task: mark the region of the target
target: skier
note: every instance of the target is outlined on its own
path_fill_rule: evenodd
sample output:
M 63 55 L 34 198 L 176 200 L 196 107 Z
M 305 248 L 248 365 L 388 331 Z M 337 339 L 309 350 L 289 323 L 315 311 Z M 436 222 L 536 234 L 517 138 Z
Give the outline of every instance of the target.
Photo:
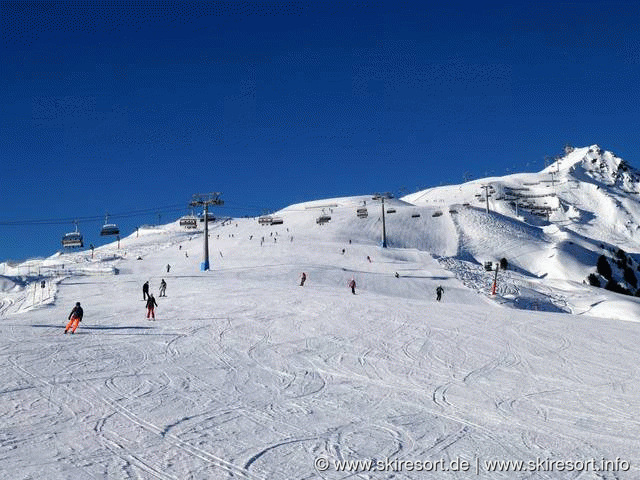
M 300 286 L 304 286 L 304 284 L 306 280 L 307 277 L 305 272 L 302 272 L 301 279 L 301 281 Z
M 70 329 L 73 335 L 80 321 L 82 321 L 83 314 L 83 310 L 81 306 L 80 307 L 80 302 L 76 302 L 76 304 L 72 310 L 68 318 L 69 321 L 64 331 L 64 334 L 68 334 L 67 333 Z
M 399 278 L 400 276 L 398 272 L 395 272 L 395 278 Z
M 348 286 L 351 288 L 352 294 L 356 295 L 355 294 L 356 283 L 353 278 L 349 281 Z
M 143 293 L 143 300 L 146 300 L 149 296 L 149 283 L 147 280 L 143 285 L 142 289 Z
M 170 267 L 171 268 L 170 264 L 167 264 L 166 269 L 167 273 L 171 272 L 170 271 Z
M 371 256 L 368 256 L 366 257 L 368 262 L 371 263 L 372 261 L 370 257 Z
M 444 289 L 439 285 L 436 289 L 436 297 L 437 301 L 441 301 L 442 294 L 444 291 Z
M 154 321 L 155 319 L 154 307 L 158 306 L 153 295 L 154 294 L 150 294 L 147 300 L 147 302 L 146 306 L 148 311 L 147 314 L 147 318 L 153 318 Z
M 166 289 L 167 285 L 164 279 L 162 279 L 160 285 L 159 292 L 159 296 L 161 297 L 166 296 Z

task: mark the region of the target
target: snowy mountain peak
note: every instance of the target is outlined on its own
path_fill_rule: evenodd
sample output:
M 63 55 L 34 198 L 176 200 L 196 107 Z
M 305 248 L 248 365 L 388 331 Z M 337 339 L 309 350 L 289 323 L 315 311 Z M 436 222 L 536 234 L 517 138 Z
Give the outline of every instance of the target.
M 574 282 L 592 282 L 616 291 L 637 292 L 638 286 L 633 270 L 638 270 L 639 259 L 635 255 L 640 249 L 640 173 L 621 158 L 597 145 L 579 148 L 566 147 L 564 155 L 541 171 L 534 173 L 519 173 L 477 180 L 459 185 L 436 187 L 406 196 L 402 200 L 421 206 L 430 206 L 444 212 L 457 212 L 451 217 L 451 227 L 456 237 L 457 259 L 466 259 L 482 264 L 487 261 L 495 262 L 505 259 L 514 267 L 527 274 L 540 278 Z M 600 256 L 606 256 L 609 262 L 616 265 L 612 275 L 602 276 L 596 270 L 596 262 Z M 631 252 L 625 263 L 615 256 Z
M 616 187 L 628 193 L 640 192 L 640 172 L 612 152 L 604 150 L 599 145 L 593 145 L 589 147 L 577 148 L 565 147 L 565 155 L 557 160 L 540 172 L 542 174 L 551 175 L 556 174 L 560 177 L 564 176 L 571 180 L 584 181 L 610 187 Z

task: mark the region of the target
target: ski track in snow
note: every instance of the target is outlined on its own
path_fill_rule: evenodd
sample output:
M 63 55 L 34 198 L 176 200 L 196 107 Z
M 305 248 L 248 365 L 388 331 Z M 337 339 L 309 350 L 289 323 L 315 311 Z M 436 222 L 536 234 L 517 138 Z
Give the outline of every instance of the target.
M 562 314 L 571 297 L 553 290 L 542 296 L 536 280 L 506 271 L 498 292 L 498 303 L 488 300 L 491 277 L 479 267 L 459 258 L 439 257 L 438 262 L 420 252 L 378 248 L 371 244 L 346 242 L 343 225 L 336 225 L 337 239 L 309 233 L 294 223 L 262 229 L 249 219 L 212 227 L 212 247 L 225 252 L 207 273 L 198 272 L 200 244 L 194 236 L 168 227 L 121 240 L 127 254 L 114 257 L 113 246 L 101 247 L 100 267 L 118 267 L 120 275 L 86 275 L 91 263 L 83 253 L 67 255 L 85 263 L 82 275 L 71 275 L 59 284 L 54 301 L 15 315 L 11 301 L 3 301 L 0 310 L 12 311 L 0 317 L 0 368 L 4 381 L 0 389 L 0 477 L 61 479 L 112 478 L 159 479 L 408 479 L 429 478 L 634 479 L 640 475 L 640 424 L 633 415 L 640 405 L 636 359 L 640 335 L 634 323 Z M 620 457 L 633 465 L 630 472 L 603 473 L 541 472 L 528 473 L 428 474 L 417 472 L 318 472 L 313 459 L 321 456 L 336 460 L 396 458 L 417 461 L 462 458 L 529 460 L 539 458 L 581 460 Z M 158 297 L 157 321 L 146 320 L 140 286 L 148 279 L 154 292 L 161 278 L 168 279 L 167 297 Z M 86 314 L 75 335 L 61 335 L 70 307 L 80 299 Z M 526 294 L 552 312 L 511 309 L 497 304 Z M 280 241 L 260 246 L 259 238 L 276 230 Z M 434 302 L 433 293 L 437 284 L 445 285 L 443 302 Z M 358 280 L 357 296 L 352 295 L 346 284 L 353 274 Z M 303 269 L 309 276 L 304 288 L 296 284 Z M 288 233 L 295 234 L 295 242 L 286 242 Z

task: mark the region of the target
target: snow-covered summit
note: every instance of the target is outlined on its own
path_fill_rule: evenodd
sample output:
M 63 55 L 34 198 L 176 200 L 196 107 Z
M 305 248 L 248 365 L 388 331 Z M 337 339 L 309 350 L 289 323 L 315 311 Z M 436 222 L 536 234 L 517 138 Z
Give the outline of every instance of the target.
M 638 186 L 640 181 L 640 172 L 612 152 L 603 150 L 599 145 L 593 145 L 589 147 L 570 149 L 565 156 L 558 159 L 542 171 L 543 174 L 555 174 L 562 178 L 568 178 L 578 181 L 592 181 L 611 187 L 617 187 L 626 192 L 640 193 Z
M 612 263 L 620 261 L 613 258 L 612 252 L 630 252 L 627 269 L 637 266 L 638 260 L 635 256 L 640 250 L 640 173 L 621 158 L 597 145 L 566 150 L 566 154 L 537 173 L 521 173 L 477 180 L 459 185 L 436 187 L 405 196 L 403 200 L 416 205 L 440 206 L 445 211 L 452 209 L 460 211 L 459 205 L 467 207 L 453 219 L 460 239 L 458 257 L 469 257 L 478 262 L 506 258 L 515 266 L 538 278 L 552 278 L 570 282 L 580 282 L 596 272 L 596 259 L 604 254 Z M 623 279 L 623 267 L 618 265 L 618 276 L 612 280 L 633 293 L 637 288 L 630 272 L 625 272 L 631 283 Z M 610 279 L 600 277 L 599 282 L 604 286 Z M 483 214 L 488 209 L 492 216 Z

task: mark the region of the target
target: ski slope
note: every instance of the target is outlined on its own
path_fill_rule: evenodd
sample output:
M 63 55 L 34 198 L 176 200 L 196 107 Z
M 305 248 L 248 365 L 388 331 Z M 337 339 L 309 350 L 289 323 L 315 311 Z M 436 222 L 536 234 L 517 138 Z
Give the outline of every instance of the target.
M 557 233 L 547 226 L 525 226 L 502 214 L 490 215 L 473 208 L 450 213 L 447 205 L 414 205 L 403 201 L 388 202 L 397 211 L 386 216 L 390 249 L 380 249 L 380 204 L 370 205 L 368 218 L 354 217 L 363 197 L 298 204 L 279 212 L 284 224 L 261 227 L 255 219 L 234 219 L 210 225 L 211 272 L 201 272 L 202 232 L 183 231 L 176 223 L 146 230 L 95 250 L 56 255 L 46 260 L 1 268 L 0 351 L 0 478 L 23 479 L 411 479 L 425 478 L 632 479 L 640 478 L 640 395 L 637 362 L 640 331 L 634 320 L 636 300 L 554 276 L 534 276 L 531 265 L 551 254 Z M 464 472 L 337 470 L 332 462 L 325 471 L 322 460 L 393 460 L 430 462 L 464 460 L 474 467 Z M 627 468 L 613 472 L 569 471 L 488 472 L 485 462 L 492 460 L 537 461 L 622 461 Z M 504 232 L 491 247 L 517 253 L 517 267 L 502 274 L 497 296 L 488 295 L 493 276 L 478 264 L 487 251 L 485 229 Z M 157 321 L 146 320 L 141 286 L 148 279 L 156 296 L 161 278 L 168 282 L 167 297 L 158 298 Z M 75 335 L 61 335 L 74 302 L 81 301 L 86 315 Z M 325 226 L 315 223 L 323 209 L 332 218 Z M 444 286 L 443 302 L 435 302 L 435 286 Z M 351 277 L 358 282 L 355 296 L 346 285 Z M 304 287 L 297 286 L 302 271 L 309 276 Z

